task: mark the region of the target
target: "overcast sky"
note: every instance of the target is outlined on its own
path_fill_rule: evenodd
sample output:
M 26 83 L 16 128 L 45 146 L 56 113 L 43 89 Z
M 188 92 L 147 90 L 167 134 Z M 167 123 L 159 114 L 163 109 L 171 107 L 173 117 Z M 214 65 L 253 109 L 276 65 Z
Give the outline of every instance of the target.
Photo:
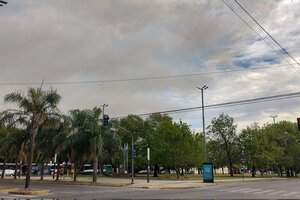
M 7 0 L 8 4 L 0 8 L 0 65 L 1 69 L 0 78 L 0 111 L 9 108 L 11 104 L 3 104 L 3 96 L 9 92 L 20 91 L 26 93 L 28 87 L 40 87 L 36 84 L 44 80 L 43 89 L 53 87 L 63 97 L 59 107 L 63 112 L 73 109 L 91 108 L 105 103 L 109 105 L 105 111 L 112 117 L 121 117 L 130 114 L 139 114 L 192 107 L 201 106 L 201 91 L 196 88 L 206 85 L 209 87 L 204 93 L 206 105 L 298 92 L 300 83 L 300 67 L 277 46 L 233 0 L 225 0 L 257 33 L 252 30 L 220 0 L 211 1 L 197 0 L 37 0 Z M 300 0 L 263 1 L 259 0 L 239 0 L 242 6 L 300 63 Z M 240 129 L 255 122 L 261 124 L 273 122 L 271 115 L 278 115 L 277 120 L 286 120 L 295 121 L 300 115 L 299 97 L 285 100 L 205 110 L 206 124 L 223 112 L 232 116 Z M 170 115 L 177 121 L 181 119 L 197 131 L 202 128 L 202 119 L 201 110 Z M 258 33 L 269 43 L 270 47 L 257 34 Z M 281 53 L 280 57 L 273 49 Z M 292 62 L 293 66 L 287 64 Z

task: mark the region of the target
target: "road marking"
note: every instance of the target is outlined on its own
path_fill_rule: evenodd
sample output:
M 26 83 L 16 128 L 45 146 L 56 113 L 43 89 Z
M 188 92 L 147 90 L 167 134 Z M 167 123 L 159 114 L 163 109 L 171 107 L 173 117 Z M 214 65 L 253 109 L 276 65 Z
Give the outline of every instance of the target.
M 242 191 L 242 193 L 247 193 L 260 191 L 263 189 L 252 189 L 250 190 Z
M 285 193 L 286 191 L 278 190 L 280 191 L 273 192 L 265 195 L 276 195 L 281 193 Z
M 219 191 L 227 191 L 237 189 L 241 187 L 234 187 L 232 188 L 226 188 L 218 190 Z
M 249 190 L 252 188 L 238 188 L 240 189 L 235 189 L 227 192 L 234 192 L 232 193 L 236 192 L 240 192 Z
M 262 194 L 271 192 L 276 191 L 272 189 L 270 190 L 264 190 L 259 192 L 255 192 L 255 194 Z
M 0 199 L 16 199 L 14 197 L 2 196 L 0 196 Z
M 298 194 L 300 192 L 288 192 L 285 194 L 280 194 L 280 196 L 285 196 L 283 197 L 292 196 Z

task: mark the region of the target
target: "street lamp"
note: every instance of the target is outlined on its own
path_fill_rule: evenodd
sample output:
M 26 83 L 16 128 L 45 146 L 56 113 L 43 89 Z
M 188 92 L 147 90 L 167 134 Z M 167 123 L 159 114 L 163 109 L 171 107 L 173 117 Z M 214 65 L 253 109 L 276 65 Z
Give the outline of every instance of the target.
M 202 87 L 197 87 L 200 91 L 201 89 L 202 101 L 202 117 L 203 127 L 204 143 L 204 156 L 206 162 L 206 138 L 205 127 L 205 123 L 204 108 L 204 90 L 208 89 L 208 87 L 209 86 L 205 85 Z
M 103 126 L 104 124 L 104 114 L 105 116 L 104 111 L 105 107 L 109 106 L 107 105 L 109 104 L 103 104 L 102 107 L 102 114 Z
M 132 148 L 132 153 L 131 158 L 132 156 L 132 162 L 131 177 L 131 184 L 134 184 L 134 139 L 132 133 L 126 129 L 114 123 L 110 122 L 112 125 L 116 126 L 120 129 L 130 134 L 131 138 Z
M 273 118 L 273 123 L 275 124 L 276 123 L 275 119 L 279 116 L 277 115 L 273 115 L 275 116 L 271 116 L 269 117 Z

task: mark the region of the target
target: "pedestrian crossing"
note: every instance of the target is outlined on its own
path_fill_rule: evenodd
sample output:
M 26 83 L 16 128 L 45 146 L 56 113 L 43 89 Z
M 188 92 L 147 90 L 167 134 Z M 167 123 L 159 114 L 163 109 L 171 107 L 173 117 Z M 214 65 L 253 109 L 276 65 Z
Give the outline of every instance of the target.
M 295 198 L 299 199 L 300 197 L 300 191 L 294 191 L 278 190 L 270 188 L 266 189 L 261 188 L 249 187 L 238 186 L 238 187 L 218 186 L 208 189 L 210 190 L 214 190 L 216 192 L 232 194 L 242 194 L 246 195 L 248 194 L 260 196 L 266 196 L 279 198 Z

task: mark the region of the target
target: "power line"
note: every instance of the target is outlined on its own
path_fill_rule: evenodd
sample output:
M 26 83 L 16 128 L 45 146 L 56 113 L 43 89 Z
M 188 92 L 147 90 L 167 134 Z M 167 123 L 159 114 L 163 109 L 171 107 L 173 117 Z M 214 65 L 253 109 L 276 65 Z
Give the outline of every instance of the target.
M 295 63 L 297 63 L 298 66 L 300 66 L 299 62 L 288 52 L 281 46 L 283 45 L 280 45 L 278 41 L 274 39 L 274 37 L 270 35 L 266 29 L 256 20 L 255 19 L 240 3 L 236 0 L 234 0 L 239 7 L 243 9 L 241 10 L 244 10 L 249 17 L 264 31 L 278 46 L 291 58 L 292 58 Z
M 258 33 L 254 28 L 249 25 L 250 24 L 246 22 L 232 7 L 223 0 L 221 1 L 237 16 L 252 30 L 265 42 L 268 46 L 284 60 L 288 63 L 288 65 L 295 69 L 299 74 L 300 72 L 296 67 L 295 67 L 278 51 L 267 42 L 265 38 Z M 300 64 L 297 61 L 295 62 L 298 64 Z
M 204 106 L 205 109 L 214 109 L 226 107 L 238 106 L 256 103 L 260 103 L 265 102 L 274 101 L 300 97 L 300 92 L 294 92 L 296 93 L 291 93 L 278 95 L 263 97 L 250 99 L 244 100 L 235 101 L 223 103 L 215 104 Z M 142 114 L 137 114 L 137 116 L 147 116 L 159 113 L 162 114 L 181 113 L 197 111 L 200 109 L 202 109 L 202 106 L 198 106 L 196 107 L 192 107 L 177 109 L 161 111 L 148 113 Z M 116 117 L 113 119 L 123 118 L 125 117 Z
M 138 81 L 154 80 L 165 79 L 178 78 L 187 77 L 200 76 L 209 75 L 213 75 L 227 73 L 232 73 L 244 71 L 261 70 L 277 67 L 287 66 L 287 64 L 280 64 L 278 65 L 271 65 L 267 66 L 250 68 L 236 69 L 220 71 L 216 71 L 197 73 L 186 74 L 176 75 L 161 76 L 153 77 L 147 77 L 135 78 L 115 79 L 106 80 L 84 81 L 73 81 L 53 82 L 44 82 L 43 85 L 62 85 L 83 84 L 88 84 L 109 83 L 123 82 Z M 2 82 L 0 85 L 39 85 L 42 83 L 38 82 L 32 82 L 6 83 Z

